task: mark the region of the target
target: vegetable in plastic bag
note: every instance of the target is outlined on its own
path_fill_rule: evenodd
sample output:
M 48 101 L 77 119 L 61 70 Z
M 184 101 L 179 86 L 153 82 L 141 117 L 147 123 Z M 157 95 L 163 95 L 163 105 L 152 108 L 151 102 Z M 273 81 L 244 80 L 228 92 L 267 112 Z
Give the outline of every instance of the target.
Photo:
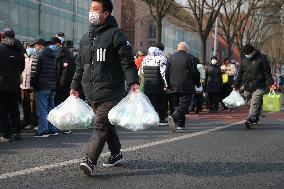
M 240 93 L 236 91 L 232 91 L 229 96 L 222 100 L 223 104 L 224 103 L 226 107 L 231 108 L 235 108 L 240 106 L 245 105 L 245 101 L 243 97 L 239 94 Z
M 134 131 L 144 130 L 150 127 L 157 126 L 159 123 L 159 117 L 157 113 L 154 109 L 146 95 L 140 91 L 136 92 L 134 92 L 130 91 L 128 95 L 123 99 L 114 107 L 112 108 L 108 114 L 108 118 L 112 125 L 118 125 L 126 129 L 128 129 Z
M 74 97 L 76 96 L 69 96 L 66 100 L 49 112 L 48 117 L 48 121 L 58 128 L 62 130 L 76 129 L 80 129 L 91 128 L 95 115 L 92 108 L 82 100 L 79 98 Z

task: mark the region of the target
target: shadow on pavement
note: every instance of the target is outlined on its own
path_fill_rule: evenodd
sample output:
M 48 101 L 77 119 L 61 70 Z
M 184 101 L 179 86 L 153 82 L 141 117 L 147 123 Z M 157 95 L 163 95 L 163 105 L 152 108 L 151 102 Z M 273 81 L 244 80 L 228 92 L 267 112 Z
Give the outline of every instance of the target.
M 197 177 L 210 177 L 214 176 L 231 177 L 247 174 L 253 173 L 270 172 L 284 172 L 284 163 L 269 163 L 247 162 L 185 162 L 177 163 L 163 162 L 147 161 L 140 159 L 142 160 L 131 160 L 126 162 L 126 164 L 122 164 L 118 167 L 130 170 L 126 173 L 120 173 L 114 174 L 110 173 L 101 175 L 97 175 L 96 178 L 109 179 L 114 177 L 137 176 L 162 175 L 180 174 L 188 176 Z

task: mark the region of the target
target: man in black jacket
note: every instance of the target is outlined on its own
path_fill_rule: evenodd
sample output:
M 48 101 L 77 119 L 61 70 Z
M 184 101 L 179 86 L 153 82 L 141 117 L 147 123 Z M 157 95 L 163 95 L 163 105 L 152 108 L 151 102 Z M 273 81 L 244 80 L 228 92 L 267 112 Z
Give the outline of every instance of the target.
M 256 49 L 251 45 L 249 44 L 244 46 L 242 51 L 245 56 L 242 58 L 239 70 L 237 79 L 234 85 L 234 90 L 238 90 L 241 84 L 244 83 L 245 96 L 249 99 L 251 99 L 250 108 L 248 118 L 245 123 L 248 129 L 253 124 L 257 124 L 259 120 L 259 112 L 263 95 L 268 85 L 270 90 L 274 90 L 275 86 L 273 84 L 273 79 L 271 73 L 271 69 L 266 55 L 262 54 Z
M 54 101 L 56 88 L 57 76 L 57 66 L 56 59 L 59 48 L 55 45 L 58 41 L 60 44 L 60 39 L 56 37 L 51 38 L 49 47 L 44 47 L 44 40 L 40 39 L 35 41 L 34 43 L 37 54 L 33 57 L 34 59 L 32 63 L 31 74 L 31 85 L 36 91 L 35 95 L 36 101 L 36 111 L 38 118 L 38 128 L 37 132 L 33 137 L 47 137 L 50 135 L 58 135 L 59 130 L 49 122 L 48 123 L 47 117 L 48 113 L 54 108 Z
M 87 150 L 86 158 L 80 165 L 80 169 L 82 169 L 86 175 L 90 176 L 95 173 L 97 161 L 103 149 L 105 143 L 107 142 L 111 155 L 107 162 L 102 165 L 107 167 L 116 165 L 122 158 L 121 145 L 115 127 L 111 125 L 108 119 L 108 112 L 126 95 L 125 86 L 125 79 L 133 92 L 139 89 L 139 81 L 130 43 L 127 41 L 124 35 L 117 27 L 117 23 L 115 19 L 111 14 L 113 9 L 113 5 L 111 0 L 93 0 L 90 6 L 89 18 L 90 24 L 89 32 L 83 36 L 80 42 L 80 47 L 76 62 L 76 70 L 71 87 L 71 95 L 79 96 L 79 90 L 83 88 L 87 100 L 91 101 L 93 105 L 96 117 L 94 125 L 94 132 Z
M 167 66 L 166 76 L 169 87 L 167 92 L 169 93 L 170 112 L 171 116 L 168 117 L 168 122 L 169 126 L 174 133 L 176 129 L 180 130 L 185 129 L 185 115 L 188 109 L 195 86 L 200 87 L 200 75 L 197 69 L 196 61 L 195 57 L 187 52 L 187 45 L 185 42 L 181 42 L 178 46 L 177 53 L 173 54 L 169 60 L 169 64 Z
M 62 40 L 61 38 L 61 43 L 56 43 L 56 45 L 59 49 L 58 55 L 57 58 L 57 79 L 58 77 L 57 86 L 55 100 L 55 106 L 57 106 L 61 103 L 67 99 L 70 94 L 70 88 L 73 77 L 75 72 L 76 66 L 74 58 L 69 49 L 68 49 L 62 44 Z
M 15 38 L 15 34 L 13 30 L 8 28 L 3 31 L 3 39 L 0 45 L 0 121 L 4 132 L 4 136 L 0 138 L 0 143 L 10 141 L 12 136 L 12 132 L 16 132 L 15 139 L 17 140 L 21 139 L 20 132 L 21 134 L 20 123 L 19 100 L 20 75 L 24 69 L 25 65 L 25 58 L 23 52 L 23 47 L 21 43 Z M 8 120 L 11 119 L 11 122 Z M 12 123 L 12 125 L 9 124 Z

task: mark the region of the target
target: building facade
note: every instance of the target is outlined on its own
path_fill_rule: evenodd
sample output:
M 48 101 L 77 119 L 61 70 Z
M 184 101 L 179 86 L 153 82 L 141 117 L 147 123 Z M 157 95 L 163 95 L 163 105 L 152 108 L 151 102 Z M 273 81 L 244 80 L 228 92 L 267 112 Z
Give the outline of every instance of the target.
M 37 37 L 42 37 L 48 39 L 55 34 L 60 31 L 64 32 L 66 36 L 66 40 L 73 40 L 76 45 L 84 33 L 88 30 L 88 9 L 90 1 L 88 0 L 0 0 L 0 28 L 10 27 L 14 29 L 16 34 L 19 39 L 23 41 L 30 40 Z
M 120 24 L 121 28 L 126 34 L 135 51 L 141 50 L 147 53 L 147 49 L 151 46 L 155 45 L 156 41 L 156 26 L 154 21 L 150 13 L 149 6 L 144 1 L 140 0 L 116 0 L 114 1 L 122 7 L 115 7 L 115 13 L 120 14 Z M 184 41 L 189 45 L 189 52 L 198 57 L 199 57 L 200 53 L 200 49 L 201 43 L 198 34 L 193 32 L 186 31 L 183 27 L 179 27 L 176 23 L 180 21 L 172 16 L 167 16 L 163 21 L 162 38 L 162 42 L 165 46 L 165 52 L 169 55 L 173 54 L 176 50 L 179 42 Z M 212 45 L 211 40 L 208 40 L 207 47 L 207 54 L 208 60 L 212 53 Z

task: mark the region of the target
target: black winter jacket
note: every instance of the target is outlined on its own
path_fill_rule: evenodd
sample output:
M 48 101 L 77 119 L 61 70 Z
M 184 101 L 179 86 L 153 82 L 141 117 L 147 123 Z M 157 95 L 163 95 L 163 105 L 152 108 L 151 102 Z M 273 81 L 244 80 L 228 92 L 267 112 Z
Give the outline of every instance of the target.
M 20 75 L 23 71 L 25 66 L 25 58 L 23 53 L 23 49 L 21 43 L 17 40 L 13 40 L 16 42 L 7 44 L 6 45 L 5 40 L 3 40 L 0 45 L 0 92 L 17 92 L 19 91 L 20 81 Z
M 244 90 L 247 91 L 254 91 L 257 89 L 264 89 L 268 86 L 272 86 L 274 82 L 271 73 L 271 69 L 268 61 L 267 56 L 262 54 L 258 51 L 251 59 L 249 59 L 245 57 L 242 58 L 241 63 L 239 69 L 238 76 L 236 81 L 234 87 L 238 89 L 243 82 L 244 86 Z
M 198 70 L 197 69 L 196 58 L 192 55 L 184 51 L 178 51 L 171 56 L 167 65 L 167 69 L 166 74 L 167 82 L 169 86 L 167 93 L 181 93 L 192 94 L 195 90 L 195 85 L 200 88 L 200 74 Z
M 33 55 L 33 60 L 31 68 L 31 86 L 37 91 L 42 91 L 46 90 L 51 91 L 56 91 L 57 80 L 57 65 L 56 60 L 57 52 L 54 51 L 48 47 L 45 47 L 43 51 L 35 55 Z
M 63 47 L 59 53 L 57 57 L 57 79 L 58 77 L 57 86 L 57 92 L 63 92 L 70 91 L 71 82 L 72 82 L 76 67 L 75 61 L 72 54 L 70 50 L 69 50 L 65 47 Z
M 76 61 L 76 71 L 72 81 L 71 88 L 79 92 L 82 87 L 87 99 L 91 101 L 96 102 L 106 101 L 116 99 L 120 99 L 124 97 L 126 93 L 125 88 L 125 79 L 128 85 L 139 83 L 137 70 L 135 65 L 131 46 L 122 32 L 117 27 L 117 22 L 113 16 L 109 16 L 104 24 L 99 26 L 93 26 L 91 23 L 89 33 L 85 34 L 80 41 L 80 46 Z
M 209 63 L 207 70 L 206 69 L 206 74 L 205 87 L 207 92 L 219 92 L 221 91 L 222 83 L 222 75 L 220 66 L 217 64 L 214 65 L 210 64 Z

